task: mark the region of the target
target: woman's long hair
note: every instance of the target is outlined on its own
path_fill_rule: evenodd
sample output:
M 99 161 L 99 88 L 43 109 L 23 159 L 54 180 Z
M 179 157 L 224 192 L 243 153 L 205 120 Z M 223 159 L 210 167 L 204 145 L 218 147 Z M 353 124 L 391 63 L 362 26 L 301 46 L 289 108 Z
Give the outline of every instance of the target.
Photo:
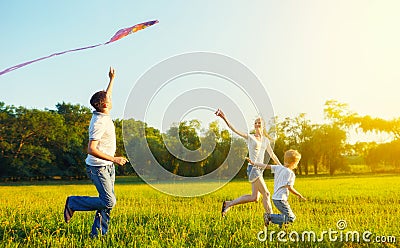
M 271 136 L 269 134 L 266 129 L 266 123 L 264 119 L 260 116 L 258 116 L 254 119 L 257 120 L 258 118 L 261 122 L 263 127 L 262 130 L 263 135 L 269 139 L 270 141 L 274 141 L 274 138 Z

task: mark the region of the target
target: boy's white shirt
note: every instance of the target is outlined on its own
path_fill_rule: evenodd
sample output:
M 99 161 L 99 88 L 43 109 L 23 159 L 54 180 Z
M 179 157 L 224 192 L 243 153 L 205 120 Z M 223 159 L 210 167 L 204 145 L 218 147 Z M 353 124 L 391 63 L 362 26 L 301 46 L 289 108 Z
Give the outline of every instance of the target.
M 285 186 L 294 186 L 295 179 L 295 175 L 293 171 L 286 167 L 282 165 L 270 165 L 271 169 L 271 172 L 274 173 L 274 192 L 272 198 L 274 200 L 287 200 L 289 195 L 289 191 L 287 187 Z

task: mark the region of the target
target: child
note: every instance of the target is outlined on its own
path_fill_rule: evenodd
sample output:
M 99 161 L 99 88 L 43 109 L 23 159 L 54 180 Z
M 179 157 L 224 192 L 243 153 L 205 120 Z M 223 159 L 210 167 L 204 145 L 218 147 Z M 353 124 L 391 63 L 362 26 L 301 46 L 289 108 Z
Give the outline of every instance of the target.
M 114 157 L 116 149 L 116 144 L 115 127 L 109 113 L 112 107 L 112 101 L 111 97 L 115 74 L 114 68 L 110 68 L 109 75 L 110 80 L 106 91 L 101 91 L 97 92 L 91 97 L 90 102 L 95 109 L 89 127 L 89 134 L 88 155 L 86 159 L 86 170 L 89 177 L 95 185 L 99 195 L 98 197 L 80 196 L 69 196 L 67 198 L 64 210 L 64 219 L 67 224 L 72 217 L 75 211 L 91 211 L 96 210 L 96 213 L 90 236 L 95 237 L 106 234 L 108 230 L 108 226 L 110 218 L 110 213 L 116 202 L 116 198 L 114 192 L 115 170 L 114 163 L 124 165 L 128 160 L 123 157 Z
M 247 158 L 250 164 L 262 168 L 271 169 L 271 172 L 274 173 L 274 192 L 272 197 L 274 204 L 282 214 L 264 214 L 264 218 L 265 226 L 268 226 L 270 222 L 281 225 L 283 224 L 294 221 L 296 217 L 290 207 L 288 200 L 289 192 L 291 192 L 302 200 L 306 200 L 298 191 L 294 189 L 295 175 L 293 171 L 297 167 L 299 162 L 301 158 L 301 154 L 295 150 L 287 150 L 284 155 L 284 165 L 268 165 L 260 163 L 255 163 Z

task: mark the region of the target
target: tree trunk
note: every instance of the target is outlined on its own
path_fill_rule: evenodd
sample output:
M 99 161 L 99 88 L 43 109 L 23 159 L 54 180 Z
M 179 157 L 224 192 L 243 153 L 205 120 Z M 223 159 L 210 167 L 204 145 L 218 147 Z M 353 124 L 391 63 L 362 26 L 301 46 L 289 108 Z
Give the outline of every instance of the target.
M 313 160 L 314 174 L 317 175 L 318 173 L 318 167 L 317 169 L 318 165 L 318 160 L 314 159 L 316 160 Z
M 299 167 L 298 165 L 298 174 L 301 175 L 302 173 L 302 166 L 303 166 L 301 163 Z
M 308 163 L 308 159 L 305 159 L 303 165 L 304 163 L 304 169 L 305 175 L 308 175 L 309 174 Z

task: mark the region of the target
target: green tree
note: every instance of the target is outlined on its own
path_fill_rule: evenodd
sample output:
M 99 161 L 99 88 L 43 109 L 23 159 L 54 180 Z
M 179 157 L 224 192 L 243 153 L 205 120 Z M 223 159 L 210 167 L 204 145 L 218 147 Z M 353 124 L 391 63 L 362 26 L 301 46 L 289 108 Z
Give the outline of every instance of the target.
M 325 165 L 329 170 L 329 172 L 332 176 L 338 169 L 348 170 L 343 155 L 346 153 L 345 148 L 345 144 L 347 137 L 347 131 L 351 124 L 351 121 L 357 114 L 349 110 L 348 104 L 340 103 L 335 100 L 328 100 L 325 104 L 324 112 L 325 118 L 331 124 L 323 125 L 320 128 L 321 134 L 325 136 L 320 138 L 322 138 L 321 148 L 323 161 Z
M 400 140 L 395 140 L 389 143 L 376 144 L 368 150 L 366 157 L 366 162 L 373 172 L 378 172 L 379 165 L 383 165 L 385 167 L 394 167 L 398 172 L 400 169 Z M 383 171 L 387 170 L 387 168 L 383 168 Z
M 389 134 L 394 138 L 392 142 L 377 145 L 372 143 L 369 147 L 369 150 L 364 150 L 362 153 L 366 161 L 367 165 L 369 165 L 373 171 L 378 164 L 391 164 L 397 167 L 400 160 L 400 156 L 396 155 L 400 153 L 400 148 L 398 145 L 398 140 L 400 140 L 400 118 L 396 118 L 391 120 L 386 120 L 379 118 L 372 118 L 370 115 L 362 116 L 350 111 L 347 104 L 339 103 L 337 101 L 331 100 L 332 101 L 327 101 L 325 111 L 327 117 L 335 124 L 341 126 L 339 127 L 354 128 L 360 130 L 366 133 L 369 132 L 375 132 L 379 133 L 383 132 Z
M 147 125 L 141 121 L 132 119 L 122 120 L 122 132 L 124 147 L 129 159 L 129 163 L 134 166 L 141 165 L 148 165 L 151 163 L 151 159 L 146 154 L 147 144 L 145 136 L 145 130 Z M 138 173 L 146 173 L 144 170 Z M 144 169 L 148 169 L 145 166 Z
M 299 164 L 300 172 L 301 174 L 301 170 L 304 170 L 305 175 L 309 175 L 309 169 L 308 167 L 311 160 L 314 155 L 313 148 L 312 138 L 316 127 L 318 127 L 316 125 L 312 125 L 310 120 L 306 119 L 306 115 L 305 113 L 304 113 L 299 114 L 295 119 L 295 123 L 298 128 L 298 149 L 302 156 L 302 157 Z
M 201 124 L 198 120 L 192 120 L 188 121 L 180 122 L 177 126 L 173 126 L 167 131 L 168 139 L 170 145 L 173 145 L 173 150 L 178 157 L 173 158 L 173 173 L 183 176 L 199 176 L 204 174 L 203 168 L 204 164 L 204 161 L 197 161 L 197 157 L 192 157 L 190 154 L 188 158 L 186 155 L 190 153 L 185 152 L 185 148 L 191 151 L 195 151 L 201 148 L 201 140 L 199 136 Z M 196 162 L 191 162 L 187 160 L 193 160 Z
M 309 173 L 308 168 L 309 161 L 311 160 L 313 155 L 312 138 L 315 126 L 311 124 L 311 121 L 307 119 L 305 113 L 300 113 L 297 117 L 293 118 L 286 117 L 282 122 L 276 122 L 277 129 L 278 139 L 275 145 L 275 150 L 278 156 L 280 156 L 283 160 L 283 155 L 286 150 L 291 149 L 296 149 L 302 154 L 302 158 L 300 161 L 298 169 L 299 174 L 302 174 L 303 170 L 306 175 Z
M 33 176 L 45 176 L 54 170 L 54 163 L 56 160 L 56 156 L 50 148 L 57 140 L 61 140 L 66 130 L 66 126 L 63 119 L 59 114 L 48 111 L 42 111 L 34 109 L 31 110 L 21 107 L 16 108 L 12 106 L 7 108 L 3 103 L 1 109 L 2 114 L 1 123 L 1 151 L 3 163 L 2 172 L 4 177 L 12 175 L 32 177 Z
M 328 170 L 330 175 L 333 175 L 337 170 L 341 169 L 345 170 L 347 169 L 343 155 L 344 151 L 344 146 L 346 138 L 346 132 L 341 129 L 336 125 L 324 124 L 326 125 L 322 125 L 318 128 L 314 137 L 318 144 L 318 149 L 315 155 L 319 155 L 319 159 L 322 163 Z
M 359 128 L 364 132 L 384 132 L 392 135 L 396 140 L 400 140 L 400 118 L 396 118 L 391 120 L 386 120 L 379 118 L 371 118 L 373 117 L 366 115 L 368 116 L 356 116 L 352 118 L 350 123 L 354 125 L 358 125 Z
M 353 125 L 353 120 L 357 117 L 356 113 L 350 110 L 348 104 L 344 103 L 341 103 L 336 100 L 327 100 L 325 103 L 324 111 L 324 115 L 326 120 L 330 121 L 331 124 L 335 124 L 341 128 L 347 128 Z
M 57 165 L 58 169 L 51 173 L 55 175 L 75 176 L 86 177 L 85 163 L 85 159 L 87 155 L 88 133 L 88 129 L 92 113 L 89 108 L 81 105 L 62 102 L 56 105 L 56 110 L 51 112 L 59 114 L 64 120 L 65 128 L 62 133 L 60 129 L 60 139 L 55 140 L 50 144 L 49 148 L 56 157 Z

